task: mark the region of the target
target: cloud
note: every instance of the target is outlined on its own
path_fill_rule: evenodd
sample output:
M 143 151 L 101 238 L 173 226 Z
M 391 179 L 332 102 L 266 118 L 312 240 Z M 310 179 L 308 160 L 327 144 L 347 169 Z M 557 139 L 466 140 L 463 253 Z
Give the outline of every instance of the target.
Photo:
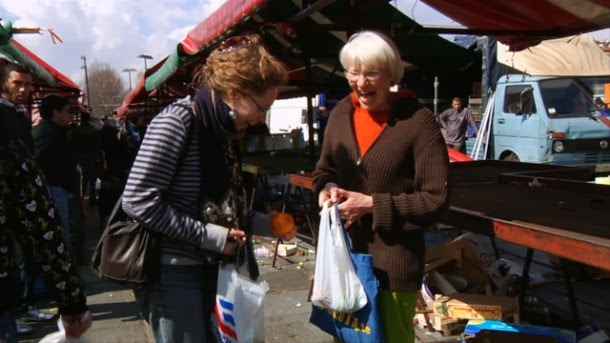
M 148 62 L 148 66 L 158 62 L 170 53 L 192 28 L 201 22 L 225 2 L 221 0 L 76 0 L 3 0 L 0 4 L 1 19 L 12 21 L 14 27 L 35 27 L 52 28 L 64 43 L 53 44 L 48 33 L 41 35 L 18 34 L 15 38 L 55 68 L 79 84 L 84 85 L 83 61 L 80 56 L 86 56 L 88 62 L 98 61 L 109 64 L 119 72 L 125 68 L 135 68 L 139 71 L 144 70 L 144 62 L 136 56 L 143 54 L 152 55 L 154 60 Z M 123 78 L 126 86 L 128 75 L 124 73 Z

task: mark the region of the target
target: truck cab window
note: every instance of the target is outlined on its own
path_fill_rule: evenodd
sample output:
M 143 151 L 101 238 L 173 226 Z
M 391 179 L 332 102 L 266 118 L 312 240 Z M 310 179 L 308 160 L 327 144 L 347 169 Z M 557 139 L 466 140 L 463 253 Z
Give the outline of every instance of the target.
M 550 118 L 587 117 L 595 113 L 596 109 L 592 99 L 592 91 L 588 84 L 581 79 L 577 78 L 557 78 L 541 81 L 540 84 L 540 90 L 544 104 Z
M 503 109 L 504 109 L 504 113 L 521 114 L 521 103 L 520 105 L 521 94 L 525 89 L 532 86 L 526 85 L 521 85 L 517 86 L 510 86 L 506 88 L 506 90 Z M 532 105 L 531 114 L 536 113 L 536 105 L 535 100 Z

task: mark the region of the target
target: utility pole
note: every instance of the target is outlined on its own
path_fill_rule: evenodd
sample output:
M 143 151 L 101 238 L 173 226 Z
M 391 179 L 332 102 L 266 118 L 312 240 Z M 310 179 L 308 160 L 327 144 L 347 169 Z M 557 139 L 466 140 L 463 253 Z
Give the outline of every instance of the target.
M 84 55 L 80 57 L 83 61 L 83 66 L 81 66 L 81 69 L 84 69 L 85 75 L 86 89 L 87 107 L 89 107 L 92 111 L 91 102 L 91 96 L 89 84 L 88 72 L 86 56 Z
M 151 55 L 141 54 L 136 57 L 141 58 L 144 60 L 144 70 L 146 73 L 147 67 L 147 60 L 149 59 L 153 59 L 153 57 Z
M 127 72 L 129 76 L 129 89 L 131 92 L 132 88 L 131 73 L 138 71 L 134 68 L 126 68 L 121 71 L 123 72 Z

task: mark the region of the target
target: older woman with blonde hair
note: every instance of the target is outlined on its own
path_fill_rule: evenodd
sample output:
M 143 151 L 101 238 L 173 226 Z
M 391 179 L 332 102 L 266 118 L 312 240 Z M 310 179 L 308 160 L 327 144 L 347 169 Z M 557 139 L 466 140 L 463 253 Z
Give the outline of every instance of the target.
M 338 103 L 329 117 L 320 158 L 314 173 L 314 188 L 321 207 L 328 201 L 339 202 L 339 211 L 346 224 L 355 250 L 372 254 L 375 274 L 379 281 L 380 292 L 377 300 L 380 310 L 386 342 L 413 342 L 415 338 L 412 320 L 423 277 L 425 253 L 424 230 L 439 219 L 448 205 L 449 162 L 443 137 L 431 111 L 423 106 L 412 93 L 405 91 L 391 92 L 390 87 L 400 82 L 403 76 L 403 66 L 397 46 L 385 35 L 377 32 L 365 31 L 352 35 L 340 53 L 340 60 L 352 93 Z
M 268 110 L 278 95 L 280 85 L 287 81 L 287 72 L 283 64 L 269 53 L 262 44 L 259 35 L 233 36 L 220 44 L 208 57 L 194 81 L 197 91 L 193 99 L 186 97 L 169 106 L 155 117 L 149 126 L 129 176 L 123 196 L 123 208 L 127 214 L 155 233 L 161 242 L 161 264 L 158 280 L 136 292 L 142 315 L 152 327 L 157 342 L 215 342 L 209 323 L 215 300 L 219 259 L 234 253 L 238 247 L 246 242 L 247 206 L 241 175 L 241 157 L 239 139 L 248 127 L 264 122 Z

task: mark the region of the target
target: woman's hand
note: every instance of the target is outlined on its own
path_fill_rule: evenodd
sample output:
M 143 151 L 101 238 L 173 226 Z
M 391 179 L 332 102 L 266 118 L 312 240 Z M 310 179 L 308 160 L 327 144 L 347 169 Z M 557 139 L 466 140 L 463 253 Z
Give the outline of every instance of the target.
M 319 205 L 320 208 L 324 207 L 325 204 L 330 201 L 334 202 L 338 202 L 339 201 L 339 197 L 337 196 L 338 192 L 340 189 L 337 184 L 330 182 L 325 185 L 325 186 L 323 190 L 319 193 L 319 197 L 318 201 Z
M 77 315 L 62 315 L 61 318 L 62 324 L 64 328 L 66 337 L 69 338 L 78 338 L 91 327 L 92 323 L 92 316 L 89 310 L 85 312 Z
M 347 228 L 367 213 L 372 213 L 373 207 L 373 200 L 371 196 L 356 192 L 352 192 L 341 189 L 337 190 L 337 196 L 345 200 L 339 204 L 338 208 L 342 219 L 346 219 L 345 227 Z
M 235 252 L 238 245 L 241 246 L 246 242 L 246 235 L 244 231 L 239 229 L 230 228 L 228 233 L 226 242 L 223 251 L 224 254 L 229 255 L 233 254 Z

